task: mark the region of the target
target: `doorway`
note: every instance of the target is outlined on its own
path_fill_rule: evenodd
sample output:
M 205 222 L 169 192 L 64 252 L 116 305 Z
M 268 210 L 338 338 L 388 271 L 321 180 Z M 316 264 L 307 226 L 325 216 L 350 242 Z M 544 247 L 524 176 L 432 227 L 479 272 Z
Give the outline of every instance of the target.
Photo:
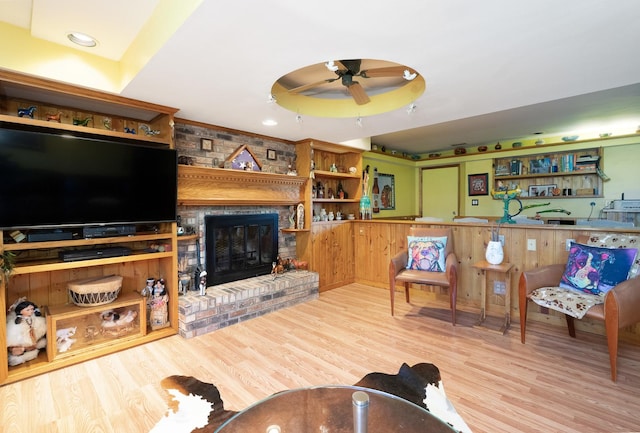
M 440 218 L 444 221 L 452 221 L 454 217 L 459 216 L 459 166 L 457 165 L 428 168 L 422 168 L 421 173 L 421 215 L 424 217 L 431 217 Z

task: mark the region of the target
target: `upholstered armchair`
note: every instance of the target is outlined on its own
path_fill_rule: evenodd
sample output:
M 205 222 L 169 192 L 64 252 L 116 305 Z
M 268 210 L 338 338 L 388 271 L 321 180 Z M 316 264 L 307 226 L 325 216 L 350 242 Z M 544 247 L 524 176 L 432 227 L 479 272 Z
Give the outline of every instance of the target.
M 444 287 L 448 288 L 449 294 L 452 323 L 455 327 L 456 319 L 457 275 L 457 258 L 453 250 L 453 240 L 451 228 L 433 228 L 411 227 L 409 237 L 433 239 L 436 244 L 446 237 L 446 243 L 443 248 L 437 251 L 429 245 L 422 245 L 423 249 L 418 251 L 415 242 L 413 246 L 416 256 L 426 257 L 425 261 L 431 263 L 440 259 L 440 266 L 434 263 L 432 267 L 436 271 L 418 270 L 419 266 L 411 266 L 412 270 L 407 268 L 410 256 L 408 248 L 399 252 L 390 260 L 389 271 L 391 314 L 394 315 L 394 306 L 396 287 L 396 283 L 402 283 L 404 287 L 406 302 L 410 303 L 410 284 L 419 284 Z
M 614 286 L 604 297 L 604 302 L 590 307 L 582 317 L 604 322 L 610 361 L 611 380 L 615 382 L 617 377 L 617 358 L 619 329 L 632 325 L 640 321 L 640 277 L 628 279 Z M 567 264 L 554 264 L 523 272 L 519 281 L 519 299 L 521 342 L 525 343 L 527 311 L 534 290 L 547 287 L 551 288 L 559 285 Z M 619 243 L 618 247 L 624 246 L 619 244 L 623 236 L 615 235 L 602 235 L 596 234 L 589 237 L 582 238 L 577 241 L 584 244 L 613 247 L 617 245 L 607 245 L 607 238 Z M 574 338 L 576 337 L 574 319 L 571 315 L 565 314 L 569 335 Z M 633 237 L 626 237 L 627 239 L 631 238 L 631 245 L 623 245 L 637 247 L 638 238 Z M 636 263 L 640 260 L 636 257 Z

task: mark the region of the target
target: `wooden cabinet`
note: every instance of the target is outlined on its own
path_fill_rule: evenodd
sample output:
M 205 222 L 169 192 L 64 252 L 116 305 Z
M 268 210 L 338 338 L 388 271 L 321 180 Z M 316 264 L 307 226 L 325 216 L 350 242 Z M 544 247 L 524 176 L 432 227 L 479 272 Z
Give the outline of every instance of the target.
M 137 226 L 135 235 L 92 238 L 75 236 L 68 240 L 16 242 L 10 233 L 0 231 L 0 254 L 12 254 L 15 258 L 15 267 L 10 275 L 0 277 L 0 385 L 15 381 L 178 333 L 178 291 L 176 222 Z M 145 144 L 174 148 L 173 117 L 177 109 L 137 101 L 114 95 L 0 70 L 0 124 L 17 124 L 53 128 L 73 134 L 88 133 L 107 137 L 133 139 Z M 47 322 L 47 347 L 39 352 L 37 358 L 14 366 L 8 366 L 6 309 L 22 296 L 41 307 Z M 121 291 L 116 300 L 109 304 L 86 307 L 74 305 L 69 298 L 67 283 L 79 279 L 100 277 L 119 274 L 123 279 Z M 149 277 L 165 279 L 168 298 L 168 317 L 170 326 L 152 330 L 147 321 L 145 299 L 139 294 Z M 123 247 L 130 251 L 129 255 L 64 262 L 59 256 L 60 251 L 104 248 Z M 135 315 L 128 328 L 118 333 L 101 332 L 96 327 L 101 313 L 111 309 L 124 314 Z M 76 327 L 73 344 L 65 349 L 56 339 L 56 332 Z
M 351 221 L 335 221 L 316 223 L 312 226 L 311 234 L 312 238 L 312 256 L 310 268 L 319 274 L 319 280 L 320 291 L 324 291 L 339 287 L 354 281 L 354 254 L 353 225 Z
M 354 278 L 353 222 L 347 219 L 351 213 L 357 219 L 359 214 L 359 202 L 362 195 L 362 150 L 316 140 L 305 140 L 297 143 L 297 156 L 296 169 L 300 176 L 310 178 L 305 187 L 303 203 L 305 207 L 305 227 L 311 228 L 297 234 L 296 241 L 298 259 L 309 262 L 310 270 L 320 273 L 320 291 L 328 290 L 352 282 Z M 333 212 L 334 218 L 340 211 L 343 220 L 318 221 L 323 208 L 327 214 Z M 318 192 L 319 185 L 324 190 L 322 197 Z M 344 193 L 341 197 L 337 191 L 341 188 Z
M 502 188 L 511 189 L 517 185 L 522 189 L 521 199 L 538 199 L 542 197 L 546 199 L 561 198 L 586 198 L 603 197 L 603 179 L 604 175 L 601 171 L 603 162 L 601 147 L 568 152 L 543 153 L 532 155 L 526 155 L 510 158 L 502 158 L 494 159 L 494 190 Z
M 20 297 L 27 296 L 29 301 L 43 307 L 49 329 L 47 349 L 40 351 L 38 358 L 21 365 L 8 367 L 6 347 L 0 348 L 0 384 L 8 383 L 160 338 L 177 333 L 178 323 L 178 311 L 177 240 L 175 223 L 161 223 L 157 231 L 130 236 L 41 242 L 7 243 L 0 241 L 0 251 L 9 251 L 15 254 L 15 267 L 8 281 L 3 278 L 0 306 L 2 313 L 0 321 L 0 344 L 6 345 L 6 309 Z M 120 274 L 123 278 L 121 293 L 114 302 L 98 306 L 84 307 L 71 304 L 66 283 L 80 279 Z M 144 288 L 148 277 L 166 279 L 169 298 L 168 308 L 170 327 L 153 331 L 147 324 L 143 299 L 138 293 Z M 94 333 L 97 314 L 116 308 L 133 309 L 136 313 L 136 329 L 119 336 Z M 85 248 L 119 246 L 129 248 L 132 254 L 125 256 L 66 262 L 59 259 L 59 251 Z M 75 343 L 68 352 L 60 353 L 55 342 L 55 331 L 76 326 Z

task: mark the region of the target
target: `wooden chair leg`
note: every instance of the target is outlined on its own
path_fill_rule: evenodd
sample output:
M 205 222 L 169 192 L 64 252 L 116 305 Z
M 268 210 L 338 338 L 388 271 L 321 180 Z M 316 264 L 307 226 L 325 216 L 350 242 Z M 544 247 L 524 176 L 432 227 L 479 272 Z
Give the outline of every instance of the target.
M 391 279 L 390 284 L 390 301 L 391 311 L 391 315 L 394 316 L 394 311 L 395 291 L 395 280 L 393 279 Z
M 405 282 L 404 285 L 406 302 L 409 303 L 410 303 L 410 291 L 409 286 L 411 285 L 407 282 Z
M 452 325 L 455 326 L 456 324 L 456 315 L 457 293 L 457 284 L 455 281 L 454 283 L 450 285 L 449 289 L 450 295 L 450 304 L 452 320 Z
M 565 316 L 568 328 L 569 335 L 574 338 L 576 337 L 575 331 L 574 318 L 571 316 L 565 314 Z
M 528 302 L 529 300 L 527 296 L 520 296 L 519 302 L 520 316 L 520 322 L 521 344 L 525 344 L 526 325 L 527 315 Z
M 612 381 L 616 383 L 617 377 L 617 358 L 618 346 L 619 330 L 617 326 L 606 326 L 607 324 L 606 322 L 605 324 L 607 338 L 607 342 L 610 360 L 611 376 Z

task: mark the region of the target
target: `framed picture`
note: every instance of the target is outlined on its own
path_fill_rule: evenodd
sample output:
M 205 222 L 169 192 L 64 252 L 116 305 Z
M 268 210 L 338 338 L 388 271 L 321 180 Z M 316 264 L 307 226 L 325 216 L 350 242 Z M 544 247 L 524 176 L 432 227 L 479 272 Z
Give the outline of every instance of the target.
M 555 184 L 547 184 L 543 185 L 530 185 L 528 189 L 528 197 L 546 197 L 553 196 L 553 190 L 558 186 Z
M 380 210 L 395 210 L 395 188 L 394 179 L 395 179 L 393 174 L 384 174 L 380 173 L 378 176 L 378 183 L 380 191 Z
M 204 150 L 211 151 L 212 149 L 212 140 L 210 139 L 205 138 L 201 138 L 201 149 Z
M 272 149 L 267 149 L 267 159 L 270 160 L 275 160 L 277 159 L 276 150 Z
M 488 195 L 488 173 L 484 173 L 480 174 L 476 174 L 468 175 L 468 186 L 469 196 L 477 196 Z

